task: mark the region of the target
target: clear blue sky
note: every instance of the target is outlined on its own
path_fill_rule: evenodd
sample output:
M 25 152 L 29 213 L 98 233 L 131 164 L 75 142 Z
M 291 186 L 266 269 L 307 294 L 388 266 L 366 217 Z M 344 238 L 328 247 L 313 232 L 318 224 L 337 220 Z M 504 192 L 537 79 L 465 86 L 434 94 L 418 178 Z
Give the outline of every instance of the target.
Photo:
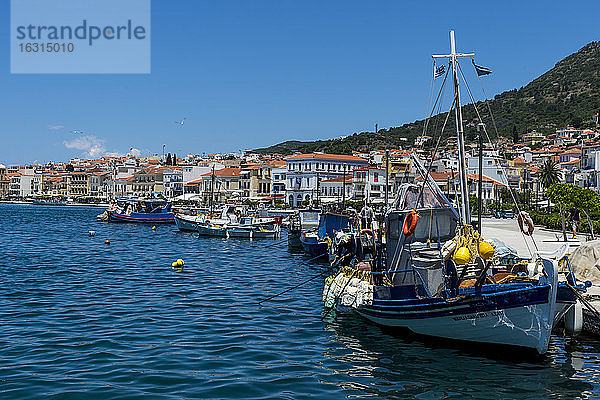
M 431 53 L 448 52 L 448 29 L 456 29 L 458 51 L 476 51 L 478 62 L 495 70 L 486 80 L 486 89 L 491 95 L 522 86 L 552 67 L 556 62 L 591 41 L 600 39 L 600 2 L 497 1 L 451 2 L 357 1 L 252 1 L 152 0 L 152 72 L 148 75 L 11 75 L 9 53 L 9 2 L 2 2 L 3 19 L 0 85 L 1 130 L 0 163 L 60 161 L 84 154 L 88 145 L 97 145 L 100 151 L 126 153 L 132 146 L 147 153 L 161 153 L 163 143 L 171 153 L 227 152 L 260 147 L 291 139 L 306 140 L 336 137 L 379 127 L 397 126 L 424 117 L 431 72 Z M 93 138 L 67 149 L 74 138 L 71 129 L 80 129 Z M 185 126 L 179 127 L 173 122 L 185 117 Z

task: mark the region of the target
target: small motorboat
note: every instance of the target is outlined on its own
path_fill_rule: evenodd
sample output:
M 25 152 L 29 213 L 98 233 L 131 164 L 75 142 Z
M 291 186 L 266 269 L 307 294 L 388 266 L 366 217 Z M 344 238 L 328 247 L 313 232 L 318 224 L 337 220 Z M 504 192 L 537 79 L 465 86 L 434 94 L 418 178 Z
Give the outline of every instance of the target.
M 226 229 L 226 236 L 230 237 L 253 238 L 277 238 L 280 234 L 280 224 L 278 223 L 280 219 L 274 217 L 270 218 L 242 217 L 238 224 L 227 226 L 223 229 Z

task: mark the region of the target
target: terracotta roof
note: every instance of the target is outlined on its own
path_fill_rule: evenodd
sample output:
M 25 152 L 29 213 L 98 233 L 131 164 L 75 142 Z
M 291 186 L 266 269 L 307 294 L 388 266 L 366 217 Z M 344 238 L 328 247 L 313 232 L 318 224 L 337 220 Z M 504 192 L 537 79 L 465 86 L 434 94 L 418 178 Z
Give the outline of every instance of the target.
M 501 182 L 498 181 L 493 179 L 486 176 L 482 176 L 482 181 L 487 182 L 491 182 L 495 184 L 496 185 L 507 186 Z M 479 179 L 479 175 L 477 174 L 467 174 L 468 179 L 477 180 Z
M 239 176 L 242 169 L 238 168 L 222 168 L 224 169 L 214 170 L 214 175 L 217 176 Z M 201 175 L 204 176 L 212 176 L 213 172 L 208 172 L 208 173 Z
M 451 178 L 451 174 L 444 172 L 430 172 L 430 175 L 433 179 L 435 181 L 447 180 L 450 176 Z M 423 178 L 424 177 L 420 176 L 415 179 L 417 180 L 423 180 Z

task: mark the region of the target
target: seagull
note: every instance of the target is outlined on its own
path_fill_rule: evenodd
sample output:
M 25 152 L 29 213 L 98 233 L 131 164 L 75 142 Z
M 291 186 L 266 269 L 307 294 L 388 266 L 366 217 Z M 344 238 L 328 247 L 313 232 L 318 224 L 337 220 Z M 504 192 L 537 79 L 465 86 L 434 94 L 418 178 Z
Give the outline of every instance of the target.
M 184 124 L 185 118 L 184 118 L 180 121 L 175 121 L 176 124 L 179 125 L 183 126 Z
M 85 133 L 81 130 L 71 130 L 71 133 L 76 134 Z

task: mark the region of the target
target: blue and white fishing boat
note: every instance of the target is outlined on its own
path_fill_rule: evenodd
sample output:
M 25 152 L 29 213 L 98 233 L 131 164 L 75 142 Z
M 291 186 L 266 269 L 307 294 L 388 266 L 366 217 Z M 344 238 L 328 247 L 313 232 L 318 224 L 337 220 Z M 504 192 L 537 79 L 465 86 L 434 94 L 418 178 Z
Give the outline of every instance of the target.
M 303 230 L 300 237 L 300 241 L 305 251 L 313 257 L 323 256 L 324 257 L 328 255 L 328 251 L 331 244 L 335 237 L 336 232 L 349 231 L 351 227 L 349 217 L 345 215 L 328 212 L 320 215 L 319 224 L 316 229 L 308 230 Z
M 473 58 L 474 54 L 460 54 L 455 51 L 454 32 L 450 31 L 451 54 L 433 58 L 449 58 L 449 70 L 454 82 L 454 106 L 459 154 L 460 211 L 455 210 L 423 166 L 414 158 L 414 163 L 423 179 L 423 185 L 403 185 L 385 218 L 385 251 L 380 251 L 370 258 L 357 259 L 354 265 L 344 267 L 326 280 L 323 296 L 326 311 L 338 307 L 354 309 L 361 316 L 379 325 L 411 331 L 418 334 L 458 341 L 514 346 L 532 349 L 543 355 L 547 350 L 550 336 L 558 311 L 557 303 L 559 262 L 564 259 L 564 247 L 553 253 L 535 252 L 530 260 L 538 272 L 533 276 L 501 271 L 494 258 L 494 249 L 471 225 L 465 158 L 462 115 L 460 99 L 458 58 Z
M 147 200 L 141 199 L 119 198 L 113 206 L 106 211 L 109 222 L 130 222 L 160 224 L 171 224 L 175 223 L 174 215 L 171 211 L 171 205 L 168 201 L 151 199 Z
M 288 246 L 292 248 L 303 248 L 302 243 L 300 239 L 303 231 L 309 231 L 316 230 L 319 225 L 319 220 L 320 210 L 314 209 L 302 209 L 297 212 L 297 214 L 292 216 L 288 228 Z

